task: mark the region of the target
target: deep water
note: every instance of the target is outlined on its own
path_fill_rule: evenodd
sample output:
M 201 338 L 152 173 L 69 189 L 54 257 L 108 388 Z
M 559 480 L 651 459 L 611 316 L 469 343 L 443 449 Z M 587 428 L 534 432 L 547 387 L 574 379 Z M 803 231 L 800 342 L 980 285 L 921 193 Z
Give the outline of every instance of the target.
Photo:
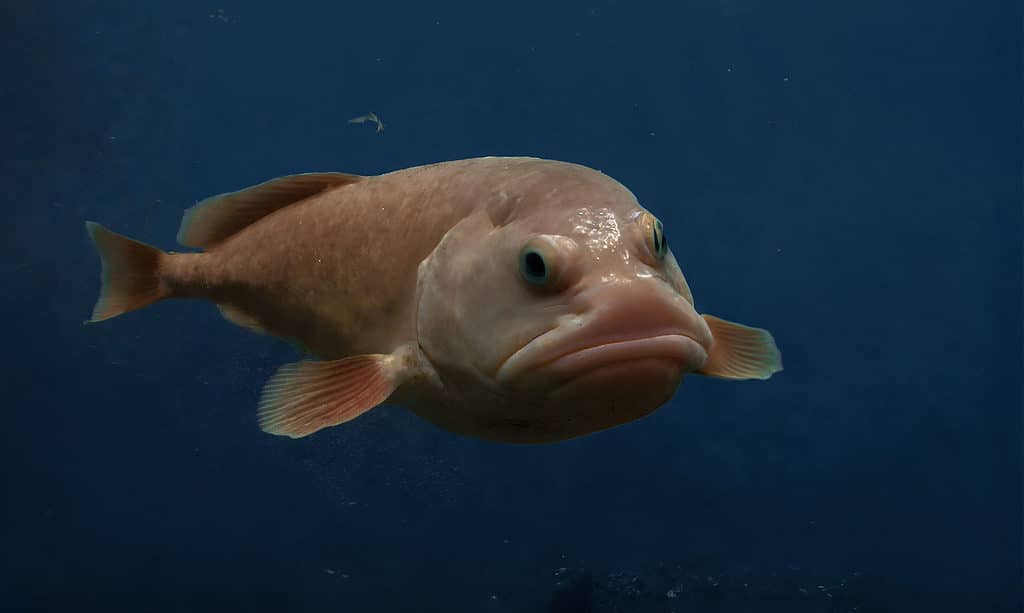
M 2 11 L 4 230 L 4 424 L 0 436 L 4 481 L 2 611 L 703 612 L 1021 611 L 1022 602 L 1022 268 L 1021 7 L 1012 2 L 848 2 L 743 0 L 544 2 L 7 2 Z M 293 172 L 329 170 L 368 174 L 465 156 L 531 154 L 586 164 L 623 181 L 659 217 L 702 311 L 772 330 L 786 365 L 771 381 L 734 383 L 689 377 L 669 404 L 647 419 L 554 446 L 513 446 L 460 438 L 391 406 L 300 441 L 265 435 L 255 425 L 259 388 L 280 364 L 298 359 L 288 344 L 229 325 L 210 304 L 168 301 L 102 324 L 85 326 L 99 287 L 99 263 L 82 225 L 86 219 L 171 250 L 182 211 L 199 199 Z M 346 121 L 369 111 L 380 115 L 386 130 Z

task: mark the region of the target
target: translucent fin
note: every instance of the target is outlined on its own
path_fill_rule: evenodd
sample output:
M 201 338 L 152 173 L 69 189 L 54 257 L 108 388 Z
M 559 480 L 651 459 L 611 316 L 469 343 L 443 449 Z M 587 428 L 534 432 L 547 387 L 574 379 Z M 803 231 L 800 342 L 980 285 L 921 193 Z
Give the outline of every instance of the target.
M 160 262 L 163 252 L 156 248 L 115 233 L 94 222 L 86 221 L 86 227 L 102 260 L 102 286 L 89 323 L 105 320 L 148 305 L 165 297 L 167 293 L 158 275 Z
M 375 354 L 357 356 L 326 362 L 305 361 L 285 365 L 269 380 L 263 390 L 258 411 L 259 425 L 265 432 L 297 438 L 306 436 L 321 429 L 350 421 L 386 400 L 396 388 L 396 378 L 393 372 L 391 356 Z
M 263 333 L 267 333 L 262 326 L 256 319 L 237 308 L 225 305 L 217 305 L 223 317 L 230 322 L 254 332 Z
M 186 210 L 177 238 L 180 244 L 191 247 L 207 249 L 212 247 L 260 219 L 280 209 L 331 188 L 360 181 L 362 176 L 329 172 L 299 174 L 277 178 L 243 190 L 218 195 L 206 199 Z
M 726 321 L 710 315 L 703 315 L 711 330 L 714 341 L 706 364 L 698 373 L 710 376 L 729 379 L 768 379 L 773 374 L 783 369 L 781 355 L 769 331 Z

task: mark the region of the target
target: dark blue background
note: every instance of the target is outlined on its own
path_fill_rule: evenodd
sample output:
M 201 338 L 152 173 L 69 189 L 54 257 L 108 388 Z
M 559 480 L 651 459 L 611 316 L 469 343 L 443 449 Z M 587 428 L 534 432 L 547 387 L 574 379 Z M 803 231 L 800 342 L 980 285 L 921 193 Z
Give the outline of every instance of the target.
M 1021 602 L 1021 13 L 1017 3 L 698 0 L 691 2 L 235 2 L 20 2 L 3 8 L 3 56 L 5 267 L 2 460 L 5 470 L 3 610 L 543 611 L 558 567 L 640 575 L 660 563 L 696 560 L 727 575 L 869 576 L 901 593 L 955 610 L 1017 610 Z M 265 436 L 254 424 L 258 389 L 278 365 L 297 358 L 286 344 L 230 326 L 207 304 L 170 301 L 98 326 L 83 326 L 97 294 L 99 264 L 81 224 L 85 218 L 170 249 L 184 208 L 200 198 L 296 171 L 329 170 L 374 174 L 416 164 L 490 154 L 526 154 L 590 164 L 621 180 L 661 219 L 702 311 L 773 330 L 787 369 L 769 382 L 730 383 L 690 377 L 670 405 L 649 418 L 611 431 L 552 446 L 518 447 L 458 438 L 391 407 L 301 441 Z M 370 110 L 382 115 L 385 133 L 345 121 Z M 876 590 L 876 604 L 896 599 Z

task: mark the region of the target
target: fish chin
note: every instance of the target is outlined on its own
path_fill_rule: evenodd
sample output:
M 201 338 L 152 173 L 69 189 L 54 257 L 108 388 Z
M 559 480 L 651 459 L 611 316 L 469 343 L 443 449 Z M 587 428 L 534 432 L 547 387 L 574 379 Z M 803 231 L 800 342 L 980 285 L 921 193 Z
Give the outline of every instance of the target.
M 607 428 L 637 419 L 652 412 L 669 400 L 682 380 L 684 372 L 679 362 L 669 357 L 636 358 L 625 362 L 611 362 L 582 371 L 566 382 L 553 388 L 546 396 L 549 412 L 575 416 L 588 431 Z

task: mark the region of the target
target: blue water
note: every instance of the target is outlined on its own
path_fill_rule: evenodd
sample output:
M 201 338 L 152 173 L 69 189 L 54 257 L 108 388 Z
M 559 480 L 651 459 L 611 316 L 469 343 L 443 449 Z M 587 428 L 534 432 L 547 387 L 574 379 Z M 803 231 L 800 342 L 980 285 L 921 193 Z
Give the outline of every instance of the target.
M 1021 8 L 1016 3 L 697 0 L 690 2 L 112 2 L 18 3 L 3 10 L 5 259 L 2 462 L 5 494 L 0 605 L 3 611 L 623 611 L 1019 611 L 1022 603 L 1021 414 L 1022 367 Z M 89 218 L 162 248 L 172 248 L 182 210 L 201 198 L 293 172 L 328 170 L 374 174 L 422 163 L 500 154 L 526 154 L 587 164 L 623 181 L 662 221 L 701 310 L 773 331 L 787 368 L 768 382 L 733 383 L 689 377 L 670 404 L 645 420 L 562 444 L 521 447 L 460 438 L 393 407 L 378 408 L 355 422 L 297 441 L 264 435 L 254 423 L 259 387 L 280 364 L 297 359 L 289 345 L 226 324 L 210 304 L 169 301 L 96 326 L 83 326 L 97 295 L 99 263 L 81 223 Z M 381 115 L 384 133 L 346 120 L 369 111 Z

